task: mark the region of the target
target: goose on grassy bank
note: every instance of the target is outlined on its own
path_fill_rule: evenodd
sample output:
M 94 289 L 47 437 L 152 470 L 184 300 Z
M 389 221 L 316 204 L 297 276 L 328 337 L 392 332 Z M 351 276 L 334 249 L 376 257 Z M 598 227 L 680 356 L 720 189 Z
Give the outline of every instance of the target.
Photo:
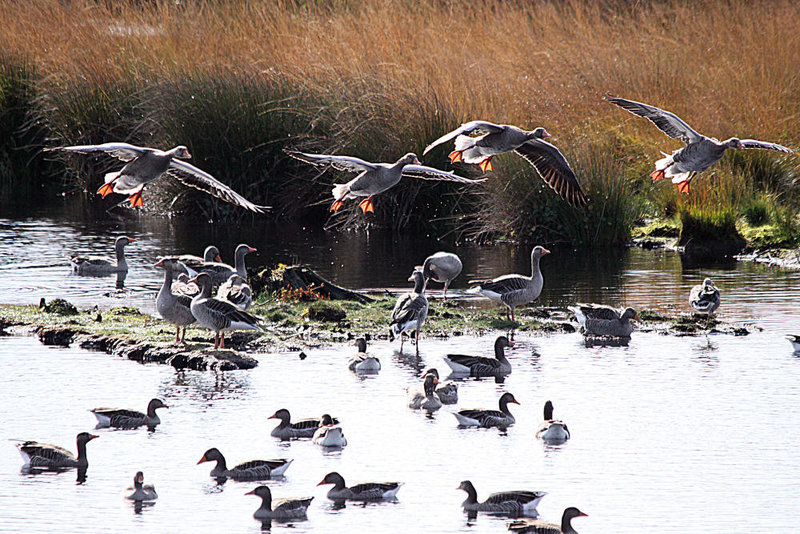
M 260 318 L 247 312 L 228 301 L 212 297 L 212 277 L 203 271 L 190 281 L 198 284 L 201 292 L 192 299 L 190 309 L 198 324 L 215 332 L 214 349 L 225 348 L 224 339 L 224 332 L 234 330 L 252 330 L 263 331 L 259 324 Z
M 174 264 L 172 260 L 162 257 L 154 266 L 163 268 L 165 272 L 164 280 L 156 299 L 156 310 L 163 319 L 176 327 L 176 335 L 175 344 L 184 343 L 186 327 L 196 322 L 191 310 L 192 297 L 186 295 L 188 284 L 181 281 L 173 282 Z M 173 291 L 173 285 L 180 287 L 174 288 L 178 291 Z
M 426 319 L 429 307 L 428 301 L 425 295 L 426 282 L 421 271 L 415 270 L 407 281 L 413 281 L 415 285 L 414 290 L 400 296 L 397 300 L 391 315 L 390 330 L 390 340 L 394 340 L 395 336 L 399 335 L 401 339 L 400 353 L 402 353 L 405 332 L 414 332 L 414 338 L 416 345 L 416 354 L 419 355 L 420 330 Z
M 426 258 L 422 266 L 423 275 L 425 279 L 443 283 L 443 300 L 446 301 L 446 296 L 447 290 L 451 282 L 461 273 L 463 266 L 461 260 L 456 254 L 444 252 L 438 252 Z

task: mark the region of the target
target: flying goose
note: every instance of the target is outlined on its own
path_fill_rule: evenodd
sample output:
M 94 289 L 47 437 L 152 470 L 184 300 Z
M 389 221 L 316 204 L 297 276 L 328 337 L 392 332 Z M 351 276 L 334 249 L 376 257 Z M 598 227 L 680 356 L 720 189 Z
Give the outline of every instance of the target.
M 391 316 L 390 329 L 390 340 L 394 340 L 395 336 L 399 335 L 401 339 L 400 353 L 403 349 L 404 332 L 415 330 L 416 354 L 419 355 L 419 338 L 420 330 L 426 319 L 429 307 L 425 292 L 426 282 L 421 271 L 415 270 L 408 280 L 415 283 L 414 290 L 400 296 L 397 300 Z
M 325 476 L 318 486 L 332 484 L 335 486 L 327 492 L 327 497 L 332 500 L 337 501 L 353 500 L 354 501 L 368 501 L 393 500 L 403 483 L 395 482 L 375 482 L 361 483 L 347 488 L 344 478 L 338 472 L 331 472 Z
M 539 127 L 531 131 L 523 130 L 515 126 L 494 124 L 490 122 L 476 120 L 464 124 L 436 140 L 425 148 L 423 156 L 437 146 L 455 138 L 455 150 L 448 155 L 452 164 L 461 161 L 472 164 L 478 164 L 483 172 L 493 171 L 492 158 L 497 155 L 514 151 L 532 165 L 543 180 L 565 200 L 574 207 L 584 207 L 588 201 L 573 171 L 563 154 L 553 145 L 542 140 L 551 136 L 544 128 Z M 474 138 L 470 134 L 480 134 Z
M 720 305 L 721 301 L 719 289 L 714 284 L 710 278 L 705 278 L 702 284 L 695 285 L 690 292 L 689 301 L 690 305 L 698 312 L 707 314 L 706 328 L 708 325 L 710 318 Z
M 495 358 L 491 358 L 476 356 L 449 354 L 443 358 L 455 374 L 468 374 L 474 377 L 499 376 L 505 376 L 512 372 L 511 365 L 505 355 L 505 348 L 513 346 L 514 342 L 510 340 L 505 336 L 500 336 L 496 339 L 494 347 Z
M 553 403 L 549 400 L 545 402 L 544 411 L 544 419 L 536 433 L 536 437 L 550 443 L 558 443 L 566 441 L 570 438 L 570 433 L 566 424 L 562 421 L 553 419 Z
M 312 438 L 320 423 L 322 418 L 307 418 L 292 422 L 290 412 L 286 409 L 280 409 L 267 419 L 279 419 L 280 423 L 271 432 L 271 436 L 283 440 L 287 440 L 299 438 Z M 332 418 L 333 424 L 339 424 L 338 419 Z
M 481 294 L 496 303 L 503 304 L 507 307 L 506 316 L 511 322 L 515 322 L 515 316 L 514 311 L 516 307 L 535 301 L 539 296 L 543 287 L 543 279 L 540 267 L 540 258 L 551 252 L 540 245 L 532 248 L 531 257 L 531 269 L 532 273 L 530 277 L 517 274 L 510 274 L 489 280 L 469 282 L 476 285 L 467 292 Z
M 96 192 L 104 197 L 113 192 L 128 195 L 132 207 L 139 207 L 143 205 L 142 194 L 143 188 L 166 173 L 186 185 L 200 190 L 225 201 L 257 213 L 262 213 L 270 207 L 259 206 L 249 201 L 204 171 L 180 159 L 190 159 L 191 155 L 186 147 L 181 145 L 165 151 L 118 142 L 96 145 L 85 145 L 61 147 L 50 149 L 82 153 L 105 152 L 127 164 L 119 171 L 106 174 L 104 179 L 105 183 Z
M 352 371 L 360 373 L 373 373 L 381 370 L 381 365 L 379 359 L 366 352 L 367 348 L 367 343 L 365 338 L 361 337 L 357 339 L 355 344 L 358 348 L 358 352 L 349 359 L 348 364 L 348 368 Z
M 519 519 L 511 521 L 507 525 L 509 530 L 516 533 L 547 534 L 578 534 L 576 530 L 572 527 L 571 522 L 575 517 L 588 516 L 575 507 L 570 507 L 565 509 L 562 516 L 561 525 L 554 524 L 539 520 L 527 519 Z
M 439 382 L 434 374 L 429 373 L 424 376 L 422 392 L 417 389 L 408 389 L 408 407 L 412 409 L 421 409 L 428 412 L 432 412 L 441 408 L 443 404 L 441 400 L 436 394 L 435 388 Z
M 579 304 L 567 307 L 575 314 L 577 320 L 584 329 L 584 336 L 605 336 L 629 338 L 633 330 L 630 320 L 639 318 L 636 311 L 629 307 L 622 310 L 617 310 L 609 306 L 593 304 Z
M 69 258 L 73 271 L 79 275 L 87 275 L 91 276 L 104 275 L 124 272 L 128 272 L 128 265 L 126 261 L 124 250 L 128 244 L 137 240 L 126 236 L 121 236 L 116 238 L 115 243 L 115 252 L 116 260 L 104 256 L 80 255 L 73 256 Z
M 280 520 L 297 519 L 302 519 L 306 517 L 307 510 L 314 497 L 308 497 L 296 499 L 285 499 L 276 501 L 273 508 L 271 492 L 268 486 L 262 485 L 244 494 L 246 495 L 255 495 L 261 498 L 262 502 L 260 506 L 253 515 L 254 518 L 259 520 L 272 519 Z
M 197 463 L 198 465 L 205 462 L 216 462 L 215 467 L 210 471 L 210 476 L 216 478 L 230 478 L 237 481 L 250 480 L 263 480 L 275 477 L 283 476 L 293 460 L 287 459 L 253 460 L 241 463 L 230 469 L 227 468 L 226 459 L 217 448 L 212 448 L 207 450 Z
M 441 181 L 450 181 L 466 184 L 475 184 L 485 181 L 485 179 L 470 180 L 459 176 L 452 172 L 447 172 L 422 165 L 415 154 L 409 153 L 394 163 L 371 163 L 355 157 L 305 153 L 287 150 L 286 153 L 295 159 L 319 166 L 329 165 L 338 170 L 360 173 L 356 178 L 345 184 L 336 184 L 332 190 L 334 201 L 330 210 L 336 212 L 343 206 L 345 200 L 368 197 L 358 204 L 364 213 L 374 212 L 373 197 L 393 187 L 403 178 L 414 178 Z
M 172 261 L 175 267 L 175 274 L 189 274 L 187 266 L 193 269 L 194 272 L 197 272 L 200 265 L 207 262 L 222 262 L 217 246 L 209 245 L 205 250 L 202 258 L 191 254 L 186 254 L 171 256 L 166 256 L 161 259 L 167 259 Z
M 86 453 L 86 444 L 99 436 L 83 432 L 76 437 L 77 449 L 77 457 L 65 449 L 55 445 L 33 441 L 26 441 L 17 445 L 24 462 L 23 468 L 51 470 L 58 470 L 68 468 L 86 468 L 88 464 Z
M 146 413 L 133 410 L 110 408 L 97 408 L 90 410 L 98 420 L 97 428 L 110 427 L 128 429 L 132 429 L 142 426 L 147 426 L 153 428 L 161 422 L 156 412 L 159 408 L 170 408 L 159 399 L 155 398 L 150 400 L 147 407 Z
M 508 409 L 508 403 L 519 404 L 511 393 L 506 392 L 499 398 L 499 410 L 477 409 L 470 409 L 462 410 L 454 414 L 461 426 L 475 426 L 487 428 L 496 427 L 504 429 L 515 423 L 515 419 Z
M 456 254 L 444 252 L 438 252 L 425 259 L 422 268 L 423 275 L 425 279 L 439 282 L 444 284 L 443 293 L 443 300 L 446 301 L 446 293 L 450 283 L 461 273 L 463 265 L 460 259 Z
M 175 344 L 184 343 L 186 327 L 194 323 L 195 319 L 191 311 L 192 298 L 180 292 L 173 292 L 173 281 L 174 263 L 171 259 L 161 258 L 154 266 L 164 268 L 165 277 L 156 299 L 156 307 L 159 314 L 166 321 L 176 326 L 176 335 Z M 175 286 L 180 286 L 180 291 L 187 291 L 187 284 L 178 281 Z
M 457 489 L 467 492 L 467 498 L 461 505 L 466 512 L 483 512 L 507 515 L 514 517 L 526 516 L 533 517 L 538 517 L 537 505 L 547 493 L 538 491 L 510 491 L 491 493 L 484 502 L 479 502 L 477 498 L 477 492 L 471 481 L 467 480 L 461 482 Z
M 655 169 L 650 175 L 655 181 L 665 178 L 671 178 L 672 183 L 677 184 L 680 192 L 688 194 L 691 181 L 697 173 L 702 172 L 721 159 L 727 149 L 758 149 L 771 150 L 794 154 L 793 150 L 778 144 L 749 139 L 731 138 L 725 141 L 707 137 L 697 132 L 675 114 L 644 103 L 618 98 L 610 98 L 609 102 L 618 106 L 635 115 L 648 119 L 663 132 L 670 137 L 682 140 L 687 146 L 674 151 L 671 155 L 663 153 L 664 157 L 655 163 Z
M 135 475 L 133 479 L 133 486 L 126 489 L 125 498 L 134 501 L 152 501 L 157 500 L 158 496 L 153 485 L 143 485 L 143 472 L 139 471 Z
M 245 256 L 252 252 L 256 252 L 257 249 L 246 244 L 239 244 L 236 249 L 234 255 L 234 267 L 222 262 L 203 262 L 200 264 L 192 266 L 187 265 L 187 270 L 191 276 L 195 276 L 201 272 L 204 272 L 210 275 L 214 286 L 218 286 L 226 281 L 234 275 L 238 275 L 247 281 L 248 276 L 245 261 Z
M 252 303 L 252 289 L 245 279 L 238 274 L 234 274 L 220 286 L 217 293 L 217 297 L 228 301 L 245 310 L 249 308 Z
M 264 331 L 258 324 L 261 320 L 258 316 L 253 315 L 225 300 L 211 297 L 212 285 L 211 276 L 203 272 L 189 281 L 197 283 L 200 288 L 201 292 L 192 299 L 190 309 L 198 324 L 215 332 L 215 338 L 214 349 L 225 348 L 224 341 L 224 332 L 231 330 L 251 330 Z
M 332 447 L 341 448 L 347 445 L 347 440 L 343 433 L 342 427 L 338 426 L 338 420 L 335 424 L 333 419 L 329 414 L 325 414 L 321 417 L 319 425 L 312 437 L 312 442 L 323 447 Z

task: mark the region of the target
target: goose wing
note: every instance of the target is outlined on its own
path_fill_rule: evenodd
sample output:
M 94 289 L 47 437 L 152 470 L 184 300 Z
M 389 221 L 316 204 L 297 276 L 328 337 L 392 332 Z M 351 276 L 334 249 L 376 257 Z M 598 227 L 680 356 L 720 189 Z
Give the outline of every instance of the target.
M 230 302 L 214 298 L 206 299 L 206 306 L 209 312 L 213 315 L 226 318 L 232 322 L 241 322 L 255 327 L 261 319 L 258 317 L 243 310 Z
M 61 464 L 65 462 L 77 461 L 76 457 L 69 451 L 61 447 L 50 444 L 32 441 L 28 441 L 19 445 L 19 450 L 29 457 L 31 467 L 44 467 L 55 464 Z
M 135 159 L 147 152 L 152 152 L 154 149 L 135 146 L 127 143 L 116 142 L 114 143 L 106 143 L 98 145 L 82 145 L 53 148 L 47 150 L 63 150 L 73 152 L 86 153 L 102 151 L 118 159 L 125 162 Z
M 229 187 L 204 171 L 184 161 L 174 158 L 170 162 L 170 166 L 167 172 L 186 185 L 205 192 L 227 202 L 257 213 L 262 213 L 267 210 L 272 209 L 268 206 L 259 206 L 249 201 Z
M 416 319 L 421 311 L 427 306 L 427 300 L 421 295 L 414 293 L 409 293 L 401 297 L 398 301 L 393 311 L 392 316 L 391 324 L 401 324 Z
M 275 502 L 273 509 L 274 512 L 283 512 L 289 514 L 295 514 L 304 513 L 313 499 L 313 497 L 308 497 L 306 498 L 282 499 Z
M 94 256 L 76 256 L 70 259 L 72 262 L 77 264 L 100 265 L 104 265 L 113 264 L 116 262 L 114 260 L 108 257 Z
M 538 492 L 521 490 L 519 491 L 510 491 L 493 493 L 486 499 L 485 503 L 500 504 L 510 502 L 525 504 L 540 499 L 547 494 L 544 492 Z
M 369 482 L 357 484 L 349 488 L 353 493 L 355 495 L 363 499 L 382 499 L 385 493 L 397 489 L 400 483 L 393 482 L 389 483 L 379 482 Z
M 467 409 L 457 412 L 461 415 L 479 422 L 481 426 L 487 427 L 494 426 L 502 426 L 506 424 L 507 420 L 507 415 L 498 410 Z
M 476 179 L 468 179 L 457 175 L 452 171 L 446 172 L 431 167 L 420 165 L 407 165 L 403 167 L 402 173 L 403 177 L 415 178 L 427 180 L 442 181 L 449 181 L 467 184 L 476 184 L 486 181 L 486 178 Z
M 470 283 L 478 284 L 482 290 L 489 291 L 503 295 L 516 291 L 524 290 L 530 281 L 529 278 L 519 275 L 507 275 L 495 279 L 482 281 L 471 281 Z
M 505 129 L 504 126 L 484 121 L 477 120 L 464 123 L 456 129 L 442 136 L 427 146 L 423 152 L 423 156 L 438 145 L 445 143 L 455 138 L 460 135 L 496 133 L 502 132 Z
M 562 531 L 559 525 L 539 520 L 527 519 L 516 519 L 507 523 L 507 527 L 509 531 L 520 533 L 543 534 L 562 534 Z
M 109 425 L 116 427 L 133 427 L 142 425 L 146 417 L 144 413 L 135 410 L 103 408 L 99 408 L 91 410 L 93 413 L 104 416 L 109 418 Z M 189 304 L 191 301 L 189 298 L 188 300 Z
M 774 143 L 761 141 L 750 139 L 741 139 L 742 146 L 746 149 L 759 149 L 779 151 L 792 154 L 795 152 L 791 149 L 782 145 Z
M 608 306 L 591 304 L 579 304 L 571 308 L 574 312 L 576 307 L 585 317 L 592 319 L 609 320 L 617 320 L 621 317 L 618 311 Z
M 362 172 L 366 170 L 375 170 L 380 166 L 355 157 L 319 154 L 310 154 L 297 151 L 285 150 L 288 155 L 301 161 L 315 165 L 329 165 L 338 170 L 354 172 Z
M 514 151 L 531 164 L 543 180 L 557 193 L 573 207 L 584 207 L 588 201 L 581 187 L 575 174 L 564 156 L 555 146 L 540 139 L 534 139 L 526 142 Z
M 291 423 L 291 427 L 295 429 L 300 430 L 316 429 L 319 427 L 320 421 L 318 418 L 310 418 L 306 419 L 302 419 Z M 338 425 L 338 420 L 334 418 L 334 420 Z
M 672 113 L 650 105 L 620 98 L 610 98 L 609 102 L 618 106 L 635 115 L 648 119 L 654 124 L 663 132 L 670 137 L 680 139 L 687 144 L 705 138 L 694 130 L 685 122 L 676 115 Z
M 455 363 L 468 367 L 473 374 L 494 373 L 502 364 L 498 359 L 466 355 L 448 354 L 446 357 Z

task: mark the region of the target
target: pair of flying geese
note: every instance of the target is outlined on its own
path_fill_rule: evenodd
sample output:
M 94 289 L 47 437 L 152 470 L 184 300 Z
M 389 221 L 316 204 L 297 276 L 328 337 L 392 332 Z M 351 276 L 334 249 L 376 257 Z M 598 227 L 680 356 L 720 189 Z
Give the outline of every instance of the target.
M 588 200 L 567 160 L 555 146 L 545 141 L 550 135 L 542 126 L 528 132 L 512 125 L 499 125 L 484 121 L 471 121 L 437 139 L 424 149 L 423 156 L 439 145 L 454 140 L 455 148 L 449 155 L 451 163 L 462 162 L 478 165 L 485 172 L 493 170 L 492 158 L 512 150 L 529 162 L 547 184 L 573 207 L 584 207 Z M 79 153 L 105 152 L 127 163 L 120 171 L 108 173 L 98 192 L 104 197 L 113 192 L 128 195 L 132 206 L 143 206 L 142 190 L 148 184 L 165 174 L 223 200 L 254 212 L 263 212 L 270 207 L 254 204 L 206 172 L 182 160 L 192 157 L 185 146 L 179 146 L 167 151 L 121 143 L 106 143 L 98 145 L 67 146 L 59 149 Z M 731 138 L 721 142 L 698 133 L 675 114 L 647 104 L 619 98 L 610 98 L 609 102 L 650 121 L 668 136 L 681 140 L 687 145 L 657 161 L 651 176 L 654 181 L 670 177 L 682 193 L 688 193 L 690 183 L 697 173 L 702 172 L 721 159 L 727 149 L 762 149 L 793 153 L 791 149 L 778 144 L 748 139 Z M 286 151 L 292 157 L 311 164 L 329 166 L 339 170 L 361 173 L 347 184 L 336 184 L 332 191 L 334 198 L 331 211 L 338 211 L 348 199 L 367 197 L 358 204 L 364 213 L 374 212 L 373 197 L 393 187 L 404 177 L 472 184 L 483 182 L 486 178 L 471 180 L 449 172 L 422 165 L 415 154 L 409 153 L 394 163 L 372 163 L 355 157 Z

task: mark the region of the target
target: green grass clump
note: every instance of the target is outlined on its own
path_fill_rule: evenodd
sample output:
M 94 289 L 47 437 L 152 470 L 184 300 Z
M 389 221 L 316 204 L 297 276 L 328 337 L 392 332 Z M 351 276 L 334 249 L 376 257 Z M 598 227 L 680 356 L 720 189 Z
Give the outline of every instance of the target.
M 733 239 L 742 239 L 736 228 L 736 215 L 733 210 L 722 208 L 715 208 L 704 210 L 696 208 L 682 208 L 679 213 L 681 222 L 681 231 L 679 245 L 685 245 L 690 239 L 704 242 L 709 241 L 723 241 Z
M 741 211 L 742 216 L 750 226 L 756 227 L 767 224 L 770 220 L 770 204 L 763 198 L 755 198 L 744 206 Z

